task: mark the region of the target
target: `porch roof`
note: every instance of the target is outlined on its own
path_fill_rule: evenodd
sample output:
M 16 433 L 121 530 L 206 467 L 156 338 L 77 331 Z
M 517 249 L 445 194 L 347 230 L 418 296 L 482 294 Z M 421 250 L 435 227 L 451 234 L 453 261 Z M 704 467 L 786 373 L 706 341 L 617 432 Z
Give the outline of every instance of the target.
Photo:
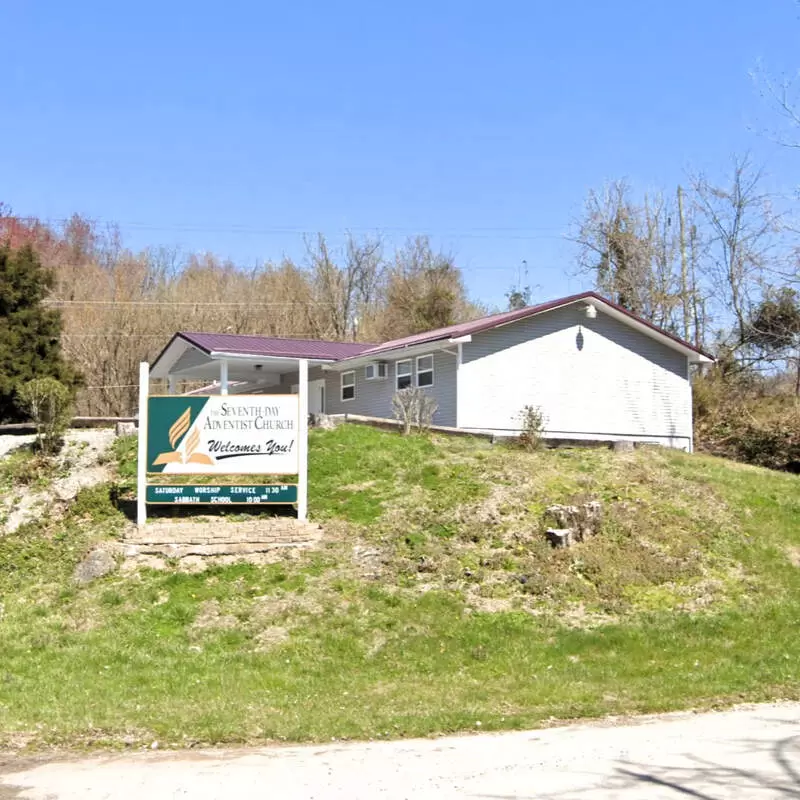
M 222 333 L 179 332 L 172 338 L 181 337 L 199 349 L 209 354 L 220 353 L 235 355 L 256 355 L 276 357 L 302 358 L 333 361 L 356 355 L 376 345 L 367 343 L 339 342 L 309 339 L 298 339 Z
M 218 374 L 220 361 L 229 362 L 231 379 L 237 378 L 245 380 L 262 379 L 267 374 L 275 375 L 296 370 L 298 359 L 307 359 L 312 366 L 332 362 L 357 355 L 364 350 L 375 346 L 367 343 L 337 342 L 308 339 L 295 339 L 222 333 L 177 332 L 152 364 L 151 373 L 152 378 L 165 378 L 171 375 L 198 379 L 213 378 Z

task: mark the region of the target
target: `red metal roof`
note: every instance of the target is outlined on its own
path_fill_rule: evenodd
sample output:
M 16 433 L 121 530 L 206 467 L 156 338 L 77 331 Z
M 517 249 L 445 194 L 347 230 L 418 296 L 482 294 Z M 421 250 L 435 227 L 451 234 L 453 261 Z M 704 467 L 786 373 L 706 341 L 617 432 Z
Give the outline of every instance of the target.
M 387 342 L 364 350 L 356 355 L 375 355 L 385 352 L 444 339 L 456 338 L 477 333 L 577 302 L 592 300 L 611 307 L 637 322 L 691 350 L 709 358 L 713 357 L 691 344 L 628 311 L 628 310 L 592 291 L 588 291 L 532 306 L 488 316 L 471 321 L 444 327 Z
M 249 335 L 181 332 L 177 335 L 207 353 L 220 352 L 242 355 L 273 357 L 300 358 L 335 361 L 354 356 L 374 346 L 368 343 L 340 342 L 306 339 L 292 339 Z
M 205 352 L 282 358 L 305 358 L 315 360 L 339 361 L 360 356 L 372 356 L 417 345 L 471 335 L 580 301 L 594 301 L 612 308 L 640 324 L 683 347 L 713 360 L 712 356 L 693 345 L 641 318 L 619 305 L 592 291 L 588 291 L 541 304 L 501 313 L 397 339 L 380 344 L 280 338 L 250 335 L 180 332 L 173 339 L 179 337 Z

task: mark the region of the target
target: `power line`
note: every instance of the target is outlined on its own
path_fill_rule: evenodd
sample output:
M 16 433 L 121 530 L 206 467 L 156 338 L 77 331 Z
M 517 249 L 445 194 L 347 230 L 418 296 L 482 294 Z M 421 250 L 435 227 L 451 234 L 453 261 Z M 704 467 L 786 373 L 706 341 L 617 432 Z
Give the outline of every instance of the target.
M 566 234 L 559 228 L 530 226 L 473 226 L 466 228 L 443 229 L 439 230 L 401 226 L 345 226 L 340 232 L 362 233 L 379 235 L 385 233 L 403 233 L 409 235 L 424 235 L 440 237 L 531 240 L 553 238 L 563 238 Z M 295 225 L 254 227 L 245 225 L 234 225 L 224 226 L 192 224 L 162 224 L 142 222 L 126 222 L 107 220 L 100 218 L 86 218 L 87 222 L 133 230 L 187 233 L 226 233 L 248 235 L 282 235 L 315 236 L 321 231 Z M 39 218 L 32 216 L 12 216 L 0 219 L 11 219 L 30 224 L 39 223 L 47 225 L 57 224 L 64 225 L 72 221 L 71 218 Z
M 192 265 L 182 264 L 174 268 L 174 273 L 180 275 L 188 268 L 200 267 L 200 269 L 231 268 L 243 273 L 250 272 L 267 274 L 272 269 L 275 275 L 281 271 L 281 262 L 267 261 L 260 264 L 238 264 L 220 257 L 217 264 L 207 267 L 202 264 Z M 507 266 L 499 265 L 467 265 L 463 266 L 455 264 L 456 269 L 462 272 L 485 271 L 517 272 L 517 267 L 512 265 Z M 84 262 L 55 262 L 49 265 L 53 268 L 72 269 L 97 268 L 103 270 L 108 269 L 101 264 L 91 261 Z M 559 269 L 556 264 L 537 267 L 537 271 Z M 301 271 L 307 271 L 303 264 L 291 264 Z
M 79 387 L 80 390 L 94 390 L 109 389 L 132 388 L 137 388 L 139 384 L 122 384 L 118 385 L 111 385 L 93 386 Z
M 124 339 L 157 339 L 161 341 L 167 341 L 171 333 L 157 334 L 115 333 L 70 333 L 64 332 L 60 335 L 65 339 L 81 339 L 86 338 L 109 339 L 115 338 Z M 319 340 L 319 337 L 303 332 L 305 333 L 258 334 L 236 334 L 230 333 L 230 335 L 245 336 L 254 336 L 268 338 L 283 338 Z
M 196 302 L 186 301 L 142 300 L 85 300 L 63 299 L 48 299 L 42 303 L 53 306 L 140 306 L 148 307 L 152 306 L 205 307 L 242 307 L 249 308 L 274 307 L 336 306 L 334 301 L 300 301 L 266 302 L 226 301 L 200 301 Z

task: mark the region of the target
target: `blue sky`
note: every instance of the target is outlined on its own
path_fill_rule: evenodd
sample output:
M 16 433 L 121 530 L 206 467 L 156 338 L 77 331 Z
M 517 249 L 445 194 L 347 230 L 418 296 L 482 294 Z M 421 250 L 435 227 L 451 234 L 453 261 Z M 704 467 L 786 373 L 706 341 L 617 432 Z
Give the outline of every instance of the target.
M 30 2 L 0 4 L 4 71 L 0 133 L 0 198 L 20 214 L 57 219 L 75 212 L 118 223 L 131 247 L 160 244 L 215 252 L 245 266 L 286 255 L 302 257 L 302 231 L 322 231 L 338 242 L 345 231 L 384 230 L 392 244 L 416 232 L 431 234 L 436 244 L 455 253 L 474 298 L 500 305 L 524 258 L 539 299 L 583 288 L 575 273 L 574 249 L 563 237 L 589 189 L 623 176 L 639 189 L 676 185 L 689 167 L 720 174 L 732 154 L 748 150 L 769 169 L 772 189 L 787 191 L 800 182 L 800 154 L 774 146 L 756 130 L 777 124 L 747 74 L 761 59 L 775 72 L 799 68 L 800 10 L 794 0 L 732 0 L 504 2 L 307 3 L 219 2 Z

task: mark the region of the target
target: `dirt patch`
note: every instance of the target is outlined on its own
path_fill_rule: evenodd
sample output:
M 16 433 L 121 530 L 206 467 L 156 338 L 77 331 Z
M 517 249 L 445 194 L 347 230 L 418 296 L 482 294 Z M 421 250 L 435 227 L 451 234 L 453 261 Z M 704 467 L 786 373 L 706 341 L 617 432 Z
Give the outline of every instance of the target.
M 201 603 L 198 613 L 190 628 L 190 632 L 196 634 L 206 630 L 222 630 L 236 628 L 239 624 L 239 620 L 234 616 L 230 614 L 222 614 L 220 605 L 218 600 L 213 599 Z
M 139 569 L 149 569 L 161 571 L 171 569 L 166 558 L 158 556 L 143 554 L 133 557 L 124 559 L 121 566 L 121 573 L 126 574 L 135 572 Z
M 609 614 L 587 609 L 583 603 L 568 603 L 561 611 L 560 618 L 564 623 L 570 627 L 583 630 L 590 630 L 596 628 L 613 624 L 619 621 L 616 616 Z
M 793 566 L 800 568 L 800 547 L 794 546 L 789 546 L 786 550 L 788 559 Z
M 375 631 L 372 636 L 372 638 L 366 652 L 367 657 L 373 657 L 379 653 L 387 643 L 389 640 L 386 634 L 381 631 Z
M 470 598 L 469 604 L 476 612 L 485 613 L 504 613 L 514 610 L 514 605 L 511 598 L 493 597 L 482 597 L 477 595 Z
M 267 595 L 254 598 L 253 619 L 265 621 L 295 615 L 317 616 L 322 614 L 325 610 L 322 604 L 314 598 L 304 594 L 281 594 L 277 595 Z
M 371 488 L 376 485 L 376 481 L 374 480 L 364 482 L 342 486 L 340 490 L 352 492 L 363 491 L 367 489 Z
M 281 644 L 285 643 L 289 638 L 289 630 L 281 626 L 268 626 L 256 634 L 254 638 L 255 644 L 255 650 L 258 652 L 266 652 Z

